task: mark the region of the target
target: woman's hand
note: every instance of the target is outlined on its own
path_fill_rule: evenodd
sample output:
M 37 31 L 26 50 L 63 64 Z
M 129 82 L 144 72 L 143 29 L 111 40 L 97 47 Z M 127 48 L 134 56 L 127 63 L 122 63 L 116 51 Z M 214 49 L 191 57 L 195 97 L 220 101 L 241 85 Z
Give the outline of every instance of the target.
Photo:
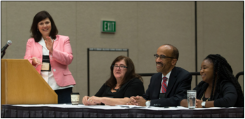
M 85 105 L 91 105 L 89 101 L 88 102 L 89 96 L 84 96 L 82 100 L 82 103 Z
M 136 105 L 136 103 L 135 96 L 131 96 L 126 102 L 126 105 Z
M 89 103 L 93 105 L 100 104 L 101 103 L 101 99 L 103 98 L 99 97 L 93 96 L 89 98 L 88 99 Z
M 50 40 L 52 39 L 48 36 L 46 37 L 47 41 L 46 39 L 45 42 L 47 48 L 52 55 L 53 50 L 53 46 L 54 40 Z
M 202 105 L 201 105 L 203 101 L 198 99 L 196 99 L 196 108 L 202 108 Z
M 35 57 L 33 57 L 29 60 L 32 60 L 32 64 L 36 66 L 41 65 L 41 63 L 39 59 Z

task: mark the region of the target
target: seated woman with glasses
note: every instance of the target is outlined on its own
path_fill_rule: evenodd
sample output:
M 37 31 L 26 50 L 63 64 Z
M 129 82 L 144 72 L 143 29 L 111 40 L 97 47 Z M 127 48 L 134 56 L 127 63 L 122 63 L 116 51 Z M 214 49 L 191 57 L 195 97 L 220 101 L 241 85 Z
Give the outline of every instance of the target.
M 193 90 L 196 90 L 197 94 L 196 105 L 197 108 L 208 107 L 243 107 L 244 105 L 244 97 L 242 92 L 241 87 L 236 78 L 234 77 L 232 69 L 228 62 L 221 55 L 217 54 L 216 55 L 210 54 L 204 60 L 201 65 L 200 76 L 201 74 L 202 80 Z M 181 106 L 187 107 L 187 100 L 183 99 L 180 103 Z
M 110 71 L 111 69 L 111 75 L 109 79 L 105 82 L 97 93 L 93 96 L 92 97 L 86 96 L 83 97 L 82 101 L 84 105 L 93 105 L 102 104 L 114 106 L 115 105 L 124 105 L 128 102 L 130 102 L 130 97 L 133 96 L 138 96 L 136 95 L 142 96 L 145 92 L 143 84 L 143 80 L 140 75 L 135 74 L 135 69 L 134 65 L 132 61 L 129 57 L 122 56 L 118 56 L 112 63 L 111 66 Z

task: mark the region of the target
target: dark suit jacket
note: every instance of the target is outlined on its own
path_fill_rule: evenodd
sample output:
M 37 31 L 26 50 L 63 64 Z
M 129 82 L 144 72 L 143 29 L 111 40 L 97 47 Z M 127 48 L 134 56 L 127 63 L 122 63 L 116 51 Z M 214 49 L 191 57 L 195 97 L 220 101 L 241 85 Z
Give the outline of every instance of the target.
M 165 95 L 165 98 L 159 99 L 159 95 L 161 86 L 162 77 L 162 73 L 158 73 L 154 74 L 151 78 L 150 83 L 147 90 L 146 89 L 146 94 L 143 95 L 143 97 L 147 100 L 151 100 L 150 103 L 151 106 L 158 106 L 162 107 L 173 106 L 179 106 L 180 104 L 181 99 L 186 95 L 187 95 L 187 90 L 190 90 L 191 88 L 191 84 L 192 78 L 191 74 L 187 71 L 179 67 L 174 67 L 172 70 L 172 71 L 168 80 L 169 82 L 168 81 L 167 91 Z

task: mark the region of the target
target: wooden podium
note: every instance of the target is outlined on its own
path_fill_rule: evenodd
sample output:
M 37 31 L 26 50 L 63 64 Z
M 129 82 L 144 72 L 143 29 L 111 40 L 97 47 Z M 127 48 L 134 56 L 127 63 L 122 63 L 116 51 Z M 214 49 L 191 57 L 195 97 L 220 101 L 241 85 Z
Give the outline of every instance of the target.
M 30 63 L 28 60 L 24 59 L 2 59 L 1 62 L 1 104 L 53 104 L 57 104 L 58 100 L 57 94 L 55 92 L 42 77 Z

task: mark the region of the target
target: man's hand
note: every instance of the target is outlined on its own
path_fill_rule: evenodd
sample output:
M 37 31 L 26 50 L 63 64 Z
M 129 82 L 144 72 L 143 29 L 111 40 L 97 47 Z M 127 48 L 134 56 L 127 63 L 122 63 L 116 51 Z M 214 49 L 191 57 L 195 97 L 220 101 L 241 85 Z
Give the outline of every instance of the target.
M 135 96 L 131 96 L 130 99 L 130 101 L 125 104 L 127 105 L 136 105 L 136 103 Z
M 130 98 L 130 102 L 127 103 L 127 105 L 132 105 L 143 106 L 147 106 L 145 105 L 146 101 L 142 96 L 135 96 L 137 97 L 133 96 L 131 97 Z
M 136 101 L 136 105 L 139 106 L 147 106 L 145 105 L 146 101 L 142 96 L 137 96 L 134 98 Z

